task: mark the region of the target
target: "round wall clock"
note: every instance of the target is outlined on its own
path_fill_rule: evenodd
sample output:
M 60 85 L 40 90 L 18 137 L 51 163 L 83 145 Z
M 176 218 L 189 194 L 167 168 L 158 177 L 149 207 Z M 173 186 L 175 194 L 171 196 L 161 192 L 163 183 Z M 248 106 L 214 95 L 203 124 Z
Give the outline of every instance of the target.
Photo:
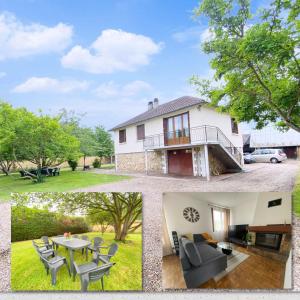
M 200 217 L 200 215 L 198 211 L 194 208 L 192 207 L 188 207 L 183 210 L 183 215 L 186 220 L 193 223 L 199 221 Z

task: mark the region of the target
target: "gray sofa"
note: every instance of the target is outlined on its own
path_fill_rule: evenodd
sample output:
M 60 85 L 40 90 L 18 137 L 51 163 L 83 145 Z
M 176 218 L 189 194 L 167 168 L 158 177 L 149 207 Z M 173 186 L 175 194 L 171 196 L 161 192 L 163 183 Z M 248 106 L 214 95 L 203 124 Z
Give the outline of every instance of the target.
M 227 256 L 206 243 L 204 242 L 193 242 L 183 237 L 179 239 L 179 255 L 184 277 L 186 284 L 187 288 L 198 288 L 199 286 L 215 276 L 227 268 Z

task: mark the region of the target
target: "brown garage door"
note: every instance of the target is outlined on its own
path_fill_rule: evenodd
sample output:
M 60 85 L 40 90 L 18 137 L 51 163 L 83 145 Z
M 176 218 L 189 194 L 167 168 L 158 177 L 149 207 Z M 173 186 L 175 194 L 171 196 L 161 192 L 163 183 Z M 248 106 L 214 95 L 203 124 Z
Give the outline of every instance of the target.
M 179 150 L 169 150 L 168 153 L 168 173 L 171 174 L 188 176 L 192 176 L 193 174 L 192 154 L 192 150 L 190 149 L 181 149 Z

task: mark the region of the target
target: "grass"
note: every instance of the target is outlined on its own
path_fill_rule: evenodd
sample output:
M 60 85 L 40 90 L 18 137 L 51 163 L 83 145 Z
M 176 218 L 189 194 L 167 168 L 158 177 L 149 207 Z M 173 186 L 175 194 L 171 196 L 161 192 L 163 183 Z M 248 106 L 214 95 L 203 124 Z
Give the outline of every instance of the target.
M 10 193 L 35 192 L 63 192 L 86 187 L 108 183 L 114 182 L 131 178 L 127 176 L 114 175 L 106 174 L 98 174 L 86 171 L 77 171 L 73 172 L 69 170 L 62 170 L 60 176 L 50 177 L 45 178 L 45 182 L 38 184 L 33 183 L 31 180 L 21 178 L 18 173 L 12 174 L 8 176 L 0 175 L 0 200 L 10 200 Z
M 115 168 L 115 164 L 102 164 L 100 169 L 114 169 Z
M 69 290 L 80 291 L 80 280 L 77 274 L 74 283 L 69 276 L 65 266 L 60 269 L 57 274 L 57 282 L 55 286 L 51 286 L 51 279 L 50 275 L 47 276 L 44 266 L 40 261 L 32 245 L 32 241 L 12 242 L 11 267 L 11 287 L 13 291 L 40 291 L 45 290 L 49 291 L 60 290 Z M 111 269 L 110 274 L 104 278 L 104 287 L 106 291 L 128 290 L 135 291 L 142 289 L 142 233 L 130 234 L 126 243 L 118 243 L 119 248 L 112 261 L 116 263 Z M 85 256 L 79 251 L 75 251 L 75 255 L 74 259 L 78 264 L 86 263 Z M 97 281 L 90 284 L 88 288 L 89 291 L 101 291 L 101 282 Z M 114 233 L 105 233 L 103 237 L 106 245 L 113 242 Z M 59 247 L 58 254 L 67 258 L 69 264 L 69 254 L 63 247 Z M 87 233 L 90 239 L 96 236 L 100 236 L 98 232 Z M 92 260 L 92 255 L 89 253 L 88 261 Z M 106 249 L 102 251 L 106 254 Z
M 300 215 L 300 171 L 297 177 L 293 192 L 293 205 L 294 211 L 299 217 Z

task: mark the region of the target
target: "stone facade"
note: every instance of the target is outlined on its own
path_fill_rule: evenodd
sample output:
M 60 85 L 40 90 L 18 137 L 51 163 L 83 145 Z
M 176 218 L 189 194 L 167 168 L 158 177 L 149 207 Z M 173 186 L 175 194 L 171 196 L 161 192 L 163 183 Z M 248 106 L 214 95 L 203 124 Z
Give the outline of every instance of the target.
M 146 172 L 146 167 L 145 152 L 139 152 L 137 153 L 118 154 L 116 158 L 116 163 L 117 171 L 134 172 Z M 150 173 L 163 174 L 163 169 L 162 162 L 163 164 L 164 155 L 163 151 L 147 151 L 147 162 L 148 172 Z
M 143 152 L 138 152 L 136 153 L 117 154 L 116 157 L 116 167 L 117 171 L 134 172 L 145 172 L 145 153 Z
M 226 169 L 225 165 L 223 164 L 221 160 L 214 155 L 211 151 L 207 151 L 209 152 L 208 158 L 209 156 L 209 162 L 210 174 L 216 176 L 220 175 L 221 174 L 225 173 Z
M 163 174 L 163 168 L 164 152 L 162 151 L 149 151 L 147 152 L 148 166 L 148 172 L 153 173 Z

